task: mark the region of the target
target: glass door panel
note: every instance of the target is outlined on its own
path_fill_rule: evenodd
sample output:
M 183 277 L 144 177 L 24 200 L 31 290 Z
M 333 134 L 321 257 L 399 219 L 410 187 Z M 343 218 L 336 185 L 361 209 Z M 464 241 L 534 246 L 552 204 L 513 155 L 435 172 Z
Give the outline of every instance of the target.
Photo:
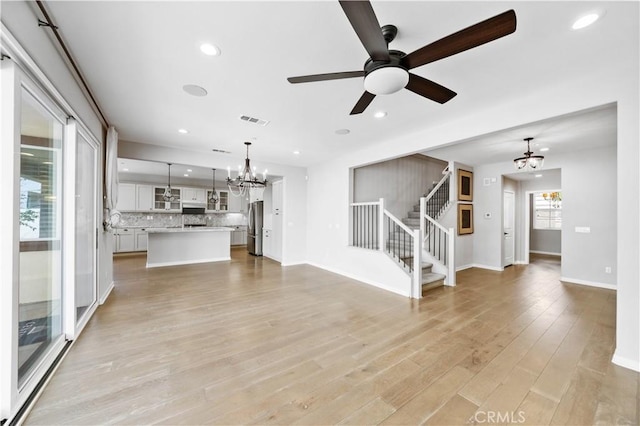
M 95 196 L 96 184 L 96 148 L 78 132 L 76 148 L 75 207 L 75 267 L 76 271 L 75 290 L 75 311 L 76 325 L 83 319 L 83 315 L 91 308 L 96 301 L 96 266 L 95 262 L 96 244 L 96 200 Z
M 62 148 L 64 124 L 26 90 L 22 88 L 21 117 L 20 181 L 19 218 L 20 223 L 19 262 L 18 387 L 22 386 L 54 345 L 63 339 L 62 328 L 62 250 L 61 244 L 62 226 Z

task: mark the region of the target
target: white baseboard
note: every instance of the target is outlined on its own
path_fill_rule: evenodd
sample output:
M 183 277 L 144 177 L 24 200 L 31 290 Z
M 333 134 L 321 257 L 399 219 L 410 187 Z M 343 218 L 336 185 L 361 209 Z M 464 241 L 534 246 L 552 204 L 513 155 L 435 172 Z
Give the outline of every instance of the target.
M 114 288 L 114 282 L 112 281 L 104 294 L 100 297 L 99 302 L 100 305 L 104 304 L 108 298 L 110 294 Z
M 378 288 L 406 297 L 411 297 L 411 293 L 404 293 L 398 289 L 389 287 L 384 284 L 353 275 L 344 271 L 318 264 L 314 262 L 306 262 L 308 265 L 347 277 Z
M 164 262 L 148 263 L 147 261 L 146 267 L 149 268 L 169 266 L 186 265 L 190 264 L 205 263 L 223 261 L 227 261 L 231 260 L 231 257 L 221 257 L 217 258 L 203 259 L 196 260 L 180 261 L 168 262 Z
M 457 266 L 456 268 L 456 272 L 471 268 L 473 267 L 473 264 L 468 264 L 466 265 Z
M 281 262 L 281 266 L 285 267 L 289 266 L 293 266 L 300 265 L 308 264 L 308 262 L 302 261 L 298 261 L 294 262 L 290 262 L 286 263 Z M 274 260 L 277 260 L 275 259 L 271 258 Z
M 622 367 L 630 369 L 637 372 L 640 372 L 640 361 L 636 360 L 631 360 L 631 359 L 619 356 L 616 351 L 613 356 L 612 363 L 613 363 Z
M 472 264 L 471 267 L 473 267 L 490 270 L 499 272 L 503 272 L 505 268 L 501 267 L 496 267 L 487 265 L 477 264 Z
M 556 256 L 560 257 L 561 255 L 561 253 L 552 252 L 540 251 L 534 250 L 530 250 L 529 253 L 539 254 L 546 255 Z
M 520 260 L 518 261 L 514 261 L 513 264 L 516 265 L 527 265 L 530 263 L 528 262 L 527 262 Z
M 566 277 L 560 277 L 560 281 L 566 282 L 568 283 L 588 286 L 600 288 L 613 290 L 617 290 L 617 285 L 596 282 L 585 280 Z

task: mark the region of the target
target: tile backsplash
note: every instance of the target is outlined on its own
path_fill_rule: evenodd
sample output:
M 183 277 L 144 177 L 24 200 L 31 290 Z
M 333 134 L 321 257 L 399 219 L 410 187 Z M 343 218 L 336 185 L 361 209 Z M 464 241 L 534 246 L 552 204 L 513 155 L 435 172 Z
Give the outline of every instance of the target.
M 212 213 L 208 214 L 184 215 L 181 213 L 157 212 L 122 212 L 117 228 L 132 227 L 145 227 L 149 228 L 156 227 L 160 228 L 169 227 L 179 227 L 183 225 L 190 225 L 194 224 L 210 226 L 238 226 L 247 225 L 247 218 L 246 213 Z

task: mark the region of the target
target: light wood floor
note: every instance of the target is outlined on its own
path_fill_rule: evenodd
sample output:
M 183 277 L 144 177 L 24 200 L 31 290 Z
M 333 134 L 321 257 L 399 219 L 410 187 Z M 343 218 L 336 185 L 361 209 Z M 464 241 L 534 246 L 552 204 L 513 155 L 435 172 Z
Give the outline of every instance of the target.
M 639 374 L 611 364 L 615 335 L 615 291 L 559 283 L 558 259 L 535 256 L 530 266 L 512 266 L 502 273 L 478 269 L 459 272 L 457 287 L 435 289 L 416 302 L 307 265 L 283 268 L 268 259 L 251 257 L 234 249 L 232 261 L 190 266 L 144 269 L 144 255 L 118 257 L 115 261 L 116 287 L 105 306 L 101 306 L 60 367 L 25 423 L 30 424 L 380 424 L 458 424 L 473 423 L 578 424 L 638 424 Z

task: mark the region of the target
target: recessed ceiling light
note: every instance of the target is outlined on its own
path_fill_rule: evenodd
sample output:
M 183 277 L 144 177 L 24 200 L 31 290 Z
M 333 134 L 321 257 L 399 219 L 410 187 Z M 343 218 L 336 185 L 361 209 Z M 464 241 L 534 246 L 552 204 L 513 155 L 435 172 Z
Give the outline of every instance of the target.
M 571 28 L 575 30 L 584 28 L 594 23 L 599 19 L 600 15 L 596 13 L 591 13 L 581 17 L 574 22 Z
M 539 178 L 543 176 L 542 174 L 537 174 L 536 173 L 535 178 Z
M 178 132 L 182 134 L 188 134 L 189 132 L 188 130 L 184 129 L 179 129 Z
M 219 56 L 221 53 L 220 49 L 216 46 L 208 43 L 205 43 L 200 46 L 200 50 L 205 54 L 211 56 Z
M 341 135 L 345 135 L 350 133 L 350 130 L 348 129 L 339 129 L 335 131 L 336 134 Z
M 26 156 L 33 157 L 34 155 L 33 153 L 25 152 L 21 152 L 21 155 Z
M 183 86 L 183 90 L 187 93 L 191 95 L 201 97 L 206 96 L 208 92 L 202 87 L 195 85 L 189 84 Z
M 123 172 L 124 171 L 126 172 L 130 170 L 127 168 L 123 168 Z
M 546 152 L 549 151 L 549 148 L 547 147 L 543 147 L 545 148 L 540 148 L 541 153 L 542 152 Z
M 182 176 L 186 177 L 189 177 L 189 174 L 186 173 Z
M 383 111 L 379 111 L 374 114 L 375 119 L 376 118 L 384 118 L 387 114 L 387 112 Z
M 294 153 L 292 154 L 299 155 L 300 153 L 300 151 L 296 150 L 292 152 Z
M 187 169 L 187 172 L 192 172 L 192 169 Z

